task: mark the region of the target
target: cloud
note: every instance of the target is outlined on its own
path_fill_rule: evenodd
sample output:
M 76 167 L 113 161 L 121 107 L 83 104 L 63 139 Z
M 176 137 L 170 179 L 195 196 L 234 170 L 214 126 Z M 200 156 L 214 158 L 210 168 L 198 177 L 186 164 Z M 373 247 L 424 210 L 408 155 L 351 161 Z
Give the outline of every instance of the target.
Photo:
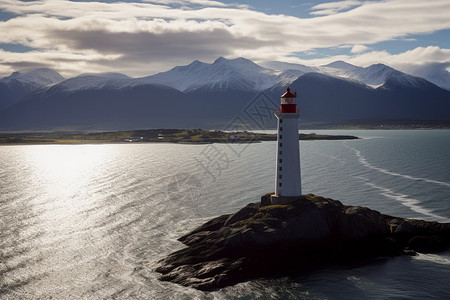
M 233 7 L 243 9 L 247 9 L 251 6 L 244 4 L 234 3 L 230 3 L 226 4 L 222 2 L 210 0 L 141 0 L 144 2 L 152 3 L 157 4 L 161 4 L 173 6 L 176 5 L 187 8 L 191 6 L 217 7 Z
M 93 72 L 98 70 L 126 72 L 132 76 L 141 76 L 168 69 L 176 65 L 189 63 L 195 59 L 210 62 L 219 56 L 233 57 L 242 56 L 256 60 L 299 60 L 298 53 L 310 53 L 328 48 L 351 47 L 352 56 L 346 57 L 352 60 L 365 59 L 367 63 L 373 59 L 391 57 L 390 53 L 369 51 L 370 45 L 394 39 L 404 39 L 417 34 L 423 34 L 450 28 L 450 20 L 447 13 L 449 7 L 448 0 L 419 1 L 415 0 L 358 1 L 342 1 L 319 4 L 313 7 L 317 17 L 301 18 L 279 14 L 271 15 L 246 8 L 239 10 L 239 5 L 210 0 L 158 0 L 142 2 L 122 2 L 106 3 L 102 2 L 38 1 L 24 2 L 12 0 L 5 0 L 0 3 L 0 9 L 16 16 L 0 23 L 0 43 L 24 45 L 34 50 L 23 53 L 0 51 L 0 61 L 3 66 L 11 66 L 0 70 L 4 75 L 21 61 L 31 64 L 48 63 L 52 67 L 69 75 L 78 71 Z M 429 62 L 431 55 L 418 57 Z M 317 13 L 333 9 L 333 14 Z
M 195 4 L 205 6 L 215 6 L 224 7 L 227 5 L 221 2 L 208 0 L 144 0 L 142 1 L 146 2 L 169 5 L 173 4 L 190 5 Z
M 211 30 L 188 32 L 176 31 L 160 33 L 142 32 L 131 33 L 125 32 L 120 33 L 115 32 L 93 31 L 88 32 L 71 30 L 72 31 L 59 30 L 49 31 L 50 39 L 68 47 L 72 49 L 81 50 L 93 50 L 99 53 L 114 54 L 120 54 L 124 57 L 132 57 L 136 60 L 157 59 L 161 59 L 166 56 L 174 57 L 179 56 L 195 57 L 196 55 L 203 56 L 215 56 L 221 53 L 232 53 L 234 48 L 257 48 L 267 43 L 250 38 L 245 38 L 233 36 L 226 30 L 218 28 Z
M 6 75 L 18 70 L 28 70 L 40 67 L 48 67 L 60 71 L 63 76 L 68 77 L 91 71 L 100 70 L 104 72 L 112 70 L 110 64 L 120 56 L 118 55 L 112 55 L 98 54 L 91 51 L 80 52 L 76 53 L 72 52 L 63 52 L 59 50 L 35 50 L 22 53 L 18 53 L 7 51 L 0 49 L 0 63 Z
M 200 57 L 213 60 L 222 55 L 232 55 L 235 48 L 244 48 L 248 49 L 261 47 L 266 42 L 253 39 L 233 36 L 227 30 L 216 28 L 211 30 L 187 32 L 181 31 L 174 31 L 161 33 L 143 32 L 137 32 L 133 33 L 125 32 L 114 32 L 92 31 L 87 32 L 73 30 L 69 31 L 59 30 L 55 30 L 49 33 L 52 40 L 71 49 L 82 51 L 93 51 L 93 53 L 103 53 L 118 56 L 108 63 L 114 63 L 116 68 L 123 69 L 131 64 L 140 69 L 140 73 L 135 72 L 135 75 L 149 75 L 149 69 L 154 69 L 154 61 L 158 62 L 158 68 L 162 62 L 173 67 L 175 62 L 181 63 L 190 62 Z
M 312 7 L 311 10 L 314 10 L 309 14 L 314 15 L 330 15 L 335 14 L 344 10 L 345 10 L 356 7 L 356 6 L 360 6 L 362 3 L 361 1 L 351 0 L 345 0 L 347 1 L 342 1 L 325 3 L 319 4 Z
M 361 45 L 354 45 L 351 50 L 351 53 L 359 53 L 367 51 L 369 48 L 367 46 Z
M 390 54 L 385 51 L 379 51 L 367 52 L 350 60 L 357 63 L 366 65 L 381 62 L 406 71 L 413 66 L 420 66 L 432 63 L 450 63 L 450 49 L 442 49 L 437 46 L 429 46 L 427 47 L 420 47 L 397 54 Z

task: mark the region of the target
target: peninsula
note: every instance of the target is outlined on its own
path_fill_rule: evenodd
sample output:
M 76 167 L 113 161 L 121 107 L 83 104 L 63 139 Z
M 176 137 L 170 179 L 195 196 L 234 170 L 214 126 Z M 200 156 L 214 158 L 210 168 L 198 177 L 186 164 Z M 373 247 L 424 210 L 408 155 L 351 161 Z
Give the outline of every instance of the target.
M 202 290 L 214 290 L 241 282 L 257 278 L 282 276 L 305 273 L 312 269 L 330 265 L 340 265 L 366 261 L 380 256 L 414 255 L 418 252 L 435 252 L 447 249 L 450 245 L 450 223 L 442 223 L 388 216 L 367 208 L 356 206 L 347 206 L 338 201 L 310 194 L 302 196 L 288 204 L 280 205 L 271 205 L 270 194 L 265 194 L 259 203 L 252 203 L 233 214 L 223 215 L 213 219 L 179 239 L 186 247 L 169 255 L 166 259 L 162 260 L 156 271 L 162 274 L 160 279 Z
M 264 141 L 277 141 L 277 134 L 256 133 L 247 131 L 237 131 L 233 132 L 216 130 L 188 129 L 152 129 L 150 130 L 116 131 L 102 132 L 37 132 L 19 133 L 15 132 L 11 133 L 0 133 L 0 144 L 87 144 L 110 143 L 139 143 L 143 142 L 160 143 L 183 143 L 196 144 L 219 143 L 252 143 Z M 337 140 L 358 139 L 358 137 L 345 135 L 322 135 L 312 133 L 308 134 L 299 134 L 299 140 Z

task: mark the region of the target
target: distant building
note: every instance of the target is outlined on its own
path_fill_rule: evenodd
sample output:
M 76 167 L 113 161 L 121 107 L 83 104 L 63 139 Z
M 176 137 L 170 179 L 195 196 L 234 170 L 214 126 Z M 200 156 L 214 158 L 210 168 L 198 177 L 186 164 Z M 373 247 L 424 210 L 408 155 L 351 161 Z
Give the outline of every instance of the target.
M 142 142 L 144 138 L 142 137 L 132 136 L 128 138 L 125 138 L 124 141 L 126 142 Z

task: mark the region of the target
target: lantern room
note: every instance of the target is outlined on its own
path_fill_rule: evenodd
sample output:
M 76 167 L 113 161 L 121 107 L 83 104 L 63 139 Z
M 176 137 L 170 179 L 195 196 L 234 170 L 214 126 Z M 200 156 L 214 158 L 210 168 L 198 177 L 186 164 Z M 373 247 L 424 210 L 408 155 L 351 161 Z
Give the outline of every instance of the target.
M 281 113 L 297 113 L 296 100 L 296 93 L 295 91 L 293 95 L 290 91 L 290 88 L 288 87 L 286 91 L 281 97 L 281 108 L 280 106 Z

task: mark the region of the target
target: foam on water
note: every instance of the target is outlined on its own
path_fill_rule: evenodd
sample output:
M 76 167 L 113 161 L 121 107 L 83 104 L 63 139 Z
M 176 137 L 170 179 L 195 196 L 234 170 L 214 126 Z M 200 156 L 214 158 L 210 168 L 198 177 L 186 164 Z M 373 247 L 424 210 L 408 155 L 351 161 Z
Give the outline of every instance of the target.
M 431 262 L 436 264 L 445 265 L 450 265 L 450 256 L 446 256 L 437 254 L 433 254 L 427 253 L 428 254 L 419 253 L 418 255 L 414 256 L 413 257 L 414 260 L 424 261 Z
M 422 201 L 414 198 L 410 195 L 398 192 L 391 188 L 381 185 L 381 181 L 376 183 L 363 176 L 355 176 L 364 181 L 366 185 L 378 191 L 381 195 L 398 202 L 416 212 L 430 217 L 437 221 L 444 222 L 450 222 L 450 218 L 444 217 L 436 214 L 431 210 L 424 207 Z M 369 169 L 383 174 L 421 183 L 425 182 L 440 185 L 446 187 L 450 187 L 450 183 L 431 179 L 412 176 L 388 170 L 374 165 L 368 162 L 368 160 L 362 155 L 361 151 L 349 146 L 345 142 L 343 145 L 348 149 L 354 152 L 359 163 L 363 166 Z
M 359 178 L 365 181 L 365 184 L 379 191 L 384 196 L 388 198 L 399 202 L 403 205 L 418 213 L 431 217 L 440 222 L 450 222 L 450 219 L 445 217 L 434 214 L 431 210 L 427 209 L 420 205 L 421 201 L 412 198 L 408 195 L 395 192 L 391 189 L 379 186 L 365 178 L 360 176 Z
M 375 166 L 369 163 L 359 150 L 356 149 L 345 145 L 346 147 L 354 152 L 355 152 L 359 162 L 364 166 L 373 170 L 383 173 L 387 175 L 396 176 L 406 179 L 436 184 L 442 185 L 446 187 L 450 187 L 450 183 L 426 178 L 416 177 L 408 175 L 402 174 L 387 170 L 386 169 Z

